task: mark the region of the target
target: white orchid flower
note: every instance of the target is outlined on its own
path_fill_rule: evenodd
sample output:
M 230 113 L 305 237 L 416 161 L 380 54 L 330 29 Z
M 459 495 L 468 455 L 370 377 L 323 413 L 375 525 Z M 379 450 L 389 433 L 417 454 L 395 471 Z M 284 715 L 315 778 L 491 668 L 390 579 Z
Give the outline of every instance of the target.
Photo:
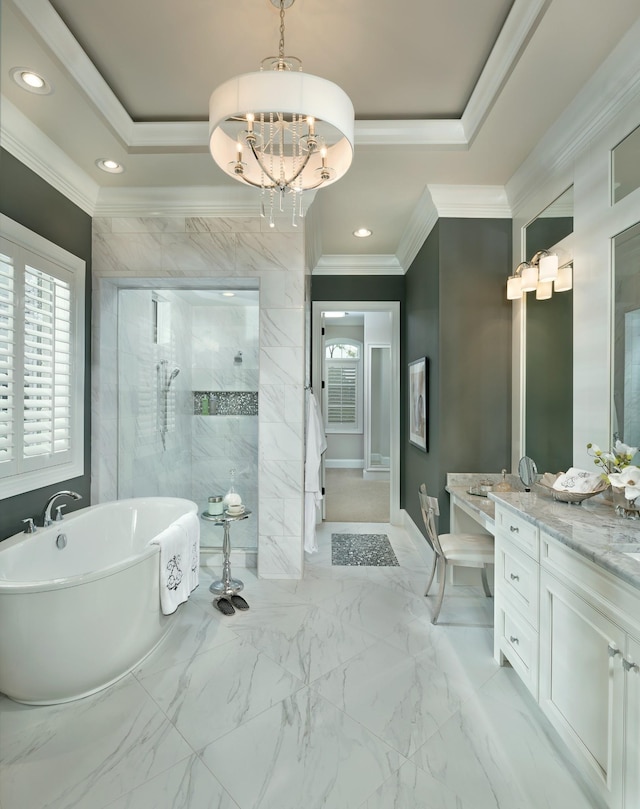
M 630 461 L 638 452 L 638 447 L 634 447 L 627 445 L 619 440 L 616 440 L 614 448 L 614 452 L 618 455 L 628 456 Z
M 609 480 L 612 486 L 619 488 L 624 488 L 625 492 L 625 498 L 629 500 L 634 500 L 640 496 L 640 468 L 633 466 L 628 466 L 622 472 L 609 474 Z

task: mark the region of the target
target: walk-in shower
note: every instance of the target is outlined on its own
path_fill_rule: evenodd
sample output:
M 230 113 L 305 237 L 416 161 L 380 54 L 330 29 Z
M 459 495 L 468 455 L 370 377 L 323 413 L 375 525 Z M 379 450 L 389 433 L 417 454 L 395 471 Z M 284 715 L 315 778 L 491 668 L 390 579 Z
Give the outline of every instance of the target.
M 118 294 L 118 497 L 175 496 L 196 500 L 200 512 L 206 511 L 209 496 L 225 494 L 230 484 L 230 469 L 236 469 L 235 485 L 253 516 L 234 525 L 233 548 L 257 549 L 258 463 L 258 429 L 257 406 L 259 343 L 258 289 L 233 289 L 234 297 L 222 295 L 223 289 L 119 289 Z M 202 520 L 200 541 L 204 550 L 222 546 L 222 528 Z M 240 353 L 242 364 L 234 361 Z

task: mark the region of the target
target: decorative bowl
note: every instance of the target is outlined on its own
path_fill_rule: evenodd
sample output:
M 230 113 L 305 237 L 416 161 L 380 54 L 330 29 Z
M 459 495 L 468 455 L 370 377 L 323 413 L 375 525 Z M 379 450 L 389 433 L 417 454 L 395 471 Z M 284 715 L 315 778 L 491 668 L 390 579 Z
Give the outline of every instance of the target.
M 553 488 L 553 484 L 557 478 L 561 473 L 557 474 L 545 473 L 537 485 L 548 494 L 550 494 L 555 501 L 568 503 L 579 504 L 585 500 L 598 494 L 606 490 L 608 486 L 607 482 L 602 480 L 599 486 L 594 490 L 590 492 L 577 492 L 558 490 Z

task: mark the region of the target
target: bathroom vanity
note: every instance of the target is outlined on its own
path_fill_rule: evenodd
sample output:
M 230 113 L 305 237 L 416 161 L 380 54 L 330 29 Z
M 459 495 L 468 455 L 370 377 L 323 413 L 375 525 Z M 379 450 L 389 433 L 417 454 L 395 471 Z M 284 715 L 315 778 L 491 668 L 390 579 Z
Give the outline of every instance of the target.
M 611 505 L 590 499 L 579 506 L 557 503 L 545 494 L 514 492 L 488 494 L 495 507 L 495 616 L 494 655 L 499 662 L 509 661 L 571 752 L 574 761 L 594 789 L 611 809 L 638 809 L 640 799 L 640 523 L 616 517 Z

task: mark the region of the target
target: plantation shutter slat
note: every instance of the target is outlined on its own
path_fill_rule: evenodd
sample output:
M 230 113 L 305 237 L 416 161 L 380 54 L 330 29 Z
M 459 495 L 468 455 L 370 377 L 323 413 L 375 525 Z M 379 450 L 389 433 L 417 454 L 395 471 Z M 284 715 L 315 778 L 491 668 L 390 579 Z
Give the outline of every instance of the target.
M 24 377 L 23 458 L 51 455 L 68 450 L 71 444 L 72 391 L 71 386 L 72 356 L 71 290 L 69 284 L 43 271 L 30 267 L 25 267 Z
M 0 465 L 12 461 L 15 453 L 14 407 L 15 391 L 15 365 L 14 360 L 16 340 L 15 333 L 15 289 L 14 268 L 12 258 L 0 253 Z
M 327 370 L 327 418 L 328 424 L 355 424 L 357 420 L 357 370 L 354 366 L 330 365 Z

